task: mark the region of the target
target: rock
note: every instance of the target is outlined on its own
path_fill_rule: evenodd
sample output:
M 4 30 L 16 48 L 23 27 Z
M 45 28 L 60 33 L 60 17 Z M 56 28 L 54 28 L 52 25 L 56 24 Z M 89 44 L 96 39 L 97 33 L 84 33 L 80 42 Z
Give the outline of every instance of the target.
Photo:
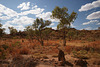
M 59 61 L 60 61 L 59 65 L 64 66 L 65 64 L 65 56 L 63 51 L 59 49 L 58 60 Z
M 61 50 L 59 50 L 58 59 L 58 61 L 65 61 L 65 59 L 64 52 Z
M 78 59 L 80 60 L 75 60 L 75 65 L 77 65 L 83 67 L 87 67 L 87 63 L 88 65 L 87 61 L 83 61 L 82 59 Z
M 67 61 L 66 60 L 66 65 L 72 67 L 73 67 L 73 64 Z

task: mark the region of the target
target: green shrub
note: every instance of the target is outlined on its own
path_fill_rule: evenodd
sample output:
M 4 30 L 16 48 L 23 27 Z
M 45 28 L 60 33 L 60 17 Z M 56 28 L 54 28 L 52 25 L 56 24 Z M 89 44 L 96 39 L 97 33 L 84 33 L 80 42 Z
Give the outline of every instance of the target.
M 2 44 L 2 48 L 4 48 L 5 50 L 10 47 L 4 44 L 3 46 Z

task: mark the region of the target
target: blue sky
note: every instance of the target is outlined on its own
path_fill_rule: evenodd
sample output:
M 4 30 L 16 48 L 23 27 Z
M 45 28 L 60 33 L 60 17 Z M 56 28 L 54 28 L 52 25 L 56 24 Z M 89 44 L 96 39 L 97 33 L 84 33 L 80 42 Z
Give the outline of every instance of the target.
M 39 18 L 43 18 L 44 20 L 48 20 L 52 21 L 52 24 L 49 26 L 52 27 L 54 29 L 56 29 L 57 23 L 58 25 L 59 20 L 55 19 L 51 19 L 50 16 L 53 9 L 57 6 L 62 7 L 60 8 L 65 7 L 69 8 L 68 9 L 68 12 L 69 14 L 73 11 L 77 12 L 78 15 L 74 23 L 70 25 L 72 26 L 70 27 L 73 27 L 79 30 L 83 29 L 90 30 L 94 30 L 98 28 L 99 26 L 100 28 L 100 0 L 7 0 L 9 1 L 5 0 L 0 0 L 0 18 L 1 22 L 0 23 L 4 24 L 3 25 L 3 28 L 6 28 L 6 32 L 9 32 L 8 27 L 12 27 L 12 26 L 18 30 L 24 30 L 24 28 L 28 25 L 32 24 L 34 20 L 38 17 Z

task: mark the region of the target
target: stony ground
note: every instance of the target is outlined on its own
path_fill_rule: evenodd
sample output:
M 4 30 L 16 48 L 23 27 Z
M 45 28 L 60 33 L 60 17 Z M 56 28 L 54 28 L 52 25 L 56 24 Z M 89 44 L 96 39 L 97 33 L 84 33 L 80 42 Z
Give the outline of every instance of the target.
M 66 61 L 66 62 L 65 66 L 61 66 L 60 64 L 61 64 L 60 60 L 59 62 L 57 57 L 52 57 L 52 55 L 47 55 L 47 58 L 38 58 L 37 56 L 37 58 L 30 55 L 17 55 L 13 58 L 8 60 L 0 60 L 0 67 L 100 67 L 100 59 L 97 60 L 93 62 L 91 62 L 93 59 L 90 60 L 80 60 L 76 58 L 74 58 L 70 55 L 65 55 Z M 84 61 L 86 62 L 84 63 L 83 61 Z M 83 66 L 84 65 L 86 66 Z
M 99 53 L 95 53 L 95 52 L 92 54 L 85 54 L 90 57 L 87 58 L 89 59 L 79 60 L 79 58 L 73 57 L 72 50 L 73 47 L 78 49 L 79 51 L 77 52 L 80 52 L 81 49 L 79 48 L 78 47 L 80 47 L 83 48 L 80 46 L 84 45 L 88 45 L 89 43 L 89 47 L 93 44 L 94 46 L 92 47 L 100 48 L 100 41 L 90 42 L 92 43 L 85 41 L 72 41 L 67 43 L 67 46 L 63 47 L 60 45 L 63 44 L 59 41 L 50 41 L 50 43 L 46 44 L 46 42 L 44 46 L 41 46 L 37 45 L 38 43 L 39 42 L 34 42 L 34 44 L 29 42 L 26 39 L 24 42 L 20 42 L 23 40 L 18 41 L 20 40 L 12 40 L 8 42 L 7 40 L 5 44 L 5 41 L 3 41 L 0 43 L 1 45 L 4 44 L 8 45 L 12 44 L 13 45 L 17 45 L 16 47 L 14 46 L 8 46 L 14 50 L 10 52 L 10 51 L 9 47 L 5 52 L 9 50 L 9 53 L 6 54 L 10 54 L 6 57 L 8 58 L 4 60 L 0 60 L 0 67 L 80 67 L 78 66 L 83 67 L 100 67 L 100 55 Z M 65 66 L 61 66 L 61 63 L 63 62 L 59 61 L 58 60 L 58 51 L 57 47 L 61 47 L 59 48 L 64 51 L 66 62 L 65 61 Z M 84 55 L 84 50 L 83 53 L 82 55 Z M 35 47 L 34 45 L 36 43 Z M 75 46 L 79 46 L 77 47 Z

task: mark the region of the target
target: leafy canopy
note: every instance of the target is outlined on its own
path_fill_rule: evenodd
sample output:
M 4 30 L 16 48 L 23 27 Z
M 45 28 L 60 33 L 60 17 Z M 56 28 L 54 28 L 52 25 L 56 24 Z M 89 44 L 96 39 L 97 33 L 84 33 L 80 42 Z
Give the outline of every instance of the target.
M 38 19 L 38 17 L 34 22 L 32 26 L 33 26 L 33 29 L 35 29 L 34 34 L 36 37 L 36 38 L 41 44 L 43 47 L 43 42 L 44 36 L 43 29 L 47 27 L 45 26 L 49 26 L 51 23 L 52 22 L 47 20 L 45 21 L 44 22 L 42 18 Z
M 51 17 L 54 19 L 59 19 L 60 21 L 61 22 L 57 25 L 57 29 L 61 29 L 67 27 L 69 27 L 70 26 L 73 21 L 74 23 L 75 18 L 76 20 L 77 14 L 77 13 L 73 11 L 71 14 L 68 14 L 68 9 L 65 7 L 61 8 L 57 6 L 58 7 L 54 7 L 56 8 L 52 11 L 52 13 Z
M 37 30 L 41 30 L 45 28 L 45 27 L 50 25 L 51 23 L 52 22 L 47 20 L 44 22 L 42 18 L 38 19 L 38 17 L 34 22 L 33 26 L 32 24 L 33 28 L 35 28 Z

